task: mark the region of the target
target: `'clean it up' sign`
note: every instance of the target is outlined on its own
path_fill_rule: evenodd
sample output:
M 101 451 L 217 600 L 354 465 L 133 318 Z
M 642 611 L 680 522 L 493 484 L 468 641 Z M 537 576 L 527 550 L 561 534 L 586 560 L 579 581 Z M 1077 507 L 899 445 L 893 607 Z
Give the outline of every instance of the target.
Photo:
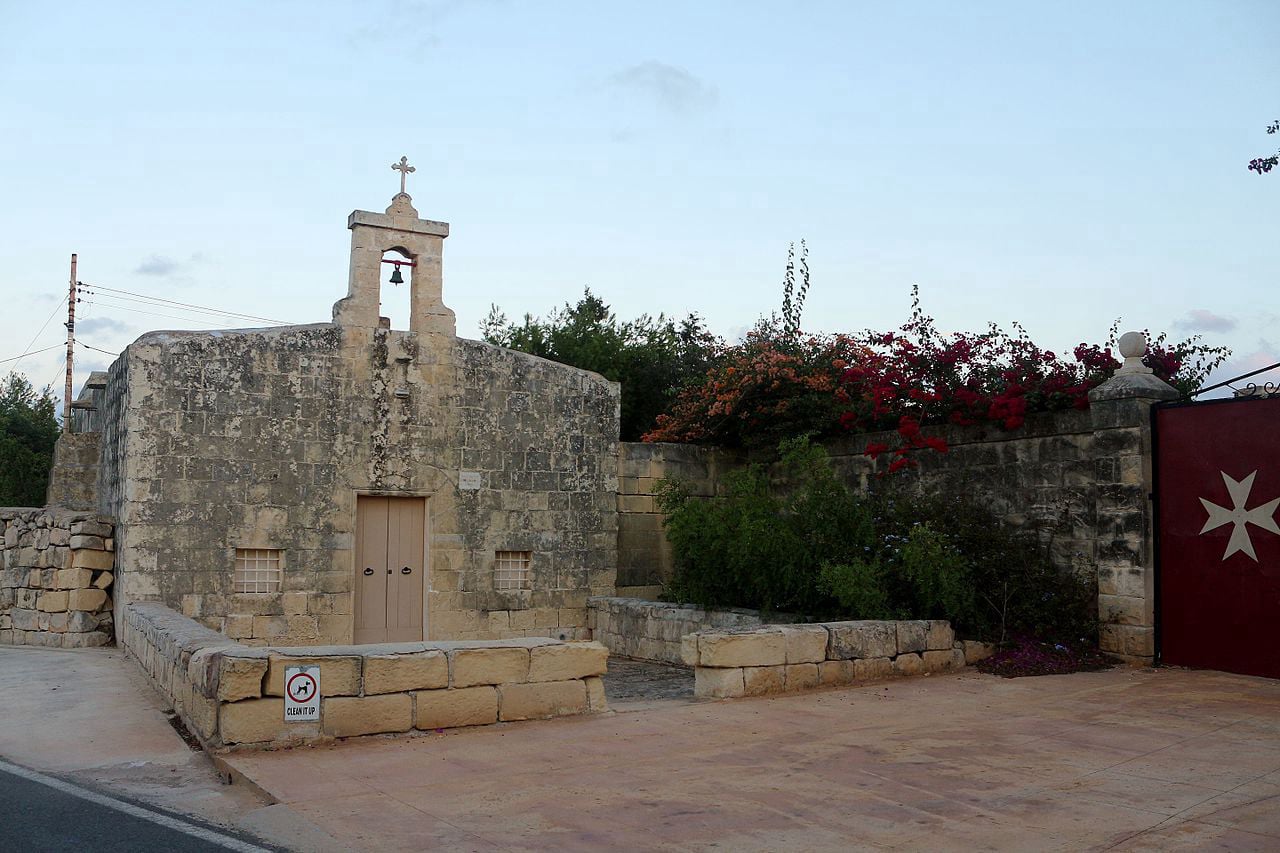
M 286 722 L 315 721 L 320 720 L 320 667 L 317 665 L 285 667 L 284 718 Z

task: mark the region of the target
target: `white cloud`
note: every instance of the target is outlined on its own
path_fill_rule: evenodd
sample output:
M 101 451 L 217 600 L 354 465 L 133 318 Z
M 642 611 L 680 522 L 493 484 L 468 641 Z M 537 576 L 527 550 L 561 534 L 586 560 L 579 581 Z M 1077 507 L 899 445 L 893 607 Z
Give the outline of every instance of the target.
M 714 87 L 682 68 L 651 60 L 620 70 L 610 77 L 610 83 L 618 89 L 638 93 L 652 99 L 661 107 L 674 114 L 689 115 L 706 112 L 714 108 L 718 100 L 718 91 Z
M 1229 332 L 1235 330 L 1239 323 L 1233 318 L 1217 314 L 1207 309 L 1191 309 L 1185 319 L 1178 320 L 1173 324 L 1177 327 L 1195 332 Z

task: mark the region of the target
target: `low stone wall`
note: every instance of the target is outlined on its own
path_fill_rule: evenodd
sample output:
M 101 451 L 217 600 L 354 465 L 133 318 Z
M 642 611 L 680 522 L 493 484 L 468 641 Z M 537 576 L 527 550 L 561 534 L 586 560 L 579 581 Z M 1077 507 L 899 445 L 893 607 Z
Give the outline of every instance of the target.
M 907 621 L 855 621 L 771 626 L 733 631 L 702 631 L 683 638 L 683 661 L 695 668 L 695 695 L 700 698 L 731 698 L 848 685 L 885 678 L 955 670 L 991 654 L 988 644 L 956 641 L 949 622 L 941 620 L 915 620 Z
M 289 746 L 351 736 L 429 730 L 607 711 L 603 687 L 608 651 L 598 643 L 567 643 L 548 638 L 281 648 L 247 647 L 153 601 L 126 604 L 119 640 L 136 658 L 157 689 L 169 699 L 190 730 L 212 751 L 247 746 Z M 320 720 L 316 722 L 284 722 L 284 668 L 295 665 L 320 666 Z
M 592 638 L 607 647 L 611 654 L 623 657 L 680 665 L 684 662 L 681 651 L 681 641 L 685 636 L 701 631 L 736 628 L 749 628 L 771 623 L 796 621 L 780 613 L 766 619 L 758 611 L 743 609 L 708 610 L 689 604 L 669 603 L 622 597 L 594 597 L 588 600 L 588 626 L 592 633 Z
M 113 622 L 110 592 L 113 581 L 114 551 L 114 528 L 110 520 L 91 513 L 54 508 L 1 508 L 0 521 L 0 644 L 36 645 L 69 648 L 100 646 L 111 642 Z

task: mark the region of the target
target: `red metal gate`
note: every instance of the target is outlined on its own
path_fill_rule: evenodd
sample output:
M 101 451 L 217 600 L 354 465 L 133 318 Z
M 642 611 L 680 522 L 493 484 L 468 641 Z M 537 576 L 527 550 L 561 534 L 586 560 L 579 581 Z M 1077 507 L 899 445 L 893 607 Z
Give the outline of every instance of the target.
M 1280 511 L 1280 397 L 1159 406 L 1155 410 L 1157 557 L 1157 627 L 1161 659 L 1164 663 L 1280 678 Z

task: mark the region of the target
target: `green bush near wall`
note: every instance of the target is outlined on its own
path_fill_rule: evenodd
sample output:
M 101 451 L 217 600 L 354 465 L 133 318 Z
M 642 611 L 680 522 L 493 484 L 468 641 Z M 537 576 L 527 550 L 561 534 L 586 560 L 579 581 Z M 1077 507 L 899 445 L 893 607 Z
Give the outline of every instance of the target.
M 865 496 L 853 493 L 836 476 L 823 449 L 804 439 L 783 441 L 778 464 L 769 470 L 757 464 L 730 473 L 723 498 L 691 497 L 678 481 L 665 481 L 660 502 L 675 557 L 675 573 L 668 586 L 668 597 L 709 607 L 742 607 L 799 614 L 810 619 L 947 619 L 966 638 L 1000 641 L 1019 634 L 1065 643 L 1096 640 L 1096 586 L 1093 581 L 1060 571 L 1051 563 L 1044 543 L 1003 523 L 978 502 L 958 497 L 913 494 L 887 484 Z

